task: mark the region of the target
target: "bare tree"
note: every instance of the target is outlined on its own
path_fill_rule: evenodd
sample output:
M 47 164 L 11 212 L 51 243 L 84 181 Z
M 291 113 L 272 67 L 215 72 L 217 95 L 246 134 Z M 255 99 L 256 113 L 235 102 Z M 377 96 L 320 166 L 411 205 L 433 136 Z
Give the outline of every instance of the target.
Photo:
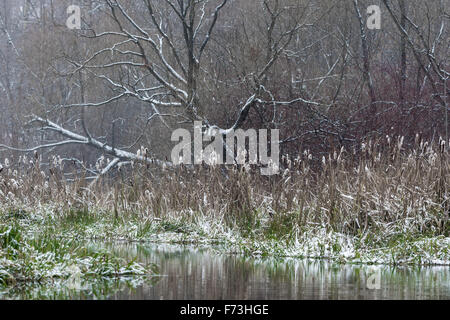
M 33 150 L 72 144 L 78 144 L 93 147 L 113 157 L 108 170 L 121 163 L 136 160 L 170 164 L 165 161 L 157 161 L 149 155 L 139 156 L 114 143 L 101 142 L 91 131 L 85 118 L 87 113 L 116 102 L 134 99 L 149 106 L 151 111 L 147 118 L 147 122 L 159 119 L 164 125 L 169 126 L 167 118 L 173 118 L 176 123 L 191 123 L 202 120 L 206 129 L 214 127 L 224 134 L 241 127 L 247 119 L 251 108 L 264 109 L 268 106 L 273 109 L 273 117 L 269 124 L 276 127 L 277 111 L 280 106 L 293 106 L 299 103 L 315 107 L 321 104 L 300 96 L 286 101 L 270 90 L 271 72 L 280 60 L 287 55 L 289 47 L 299 31 L 312 25 L 317 18 L 311 15 L 311 3 L 300 1 L 273 1 L 265 0 L 261 2 L 266 28 L 262 33 L 264 55 L 258 56 L 251 70 L 247 70 L 241 81 L 245 83 L 247 93 L 236 107 L 238 112 L 234 121 L 229 127 L 223 128 L 217 123 L 212 122 L 214 111 L 217 107 L 204 90 L 212 81 L 221 81 L 214 75 L 218 73 L 211 64 L 216 50 L 222 45 L 214 35 L 221 14 L 228 4 L 229 0 L 216 0 L 193 1 L 189 0 L 143 1 L 132 5 L 118 0 L 99 1 L 98 14 L 107 20 L 98 25 L 94 21 L 78 34 L 87 43 L 96 43 L 85 50 L 90 54 L 83 60 L 74 59 L 81 54 L 66 54 L 66 59 L 73 68 L 59 73 L 66 78 L 79 77 L 77 86 L 80 91 L 79 102 L 50 106 L 45 116 L 34 115 L 29 124 L 36 123 L 41 125 L 40 131 L 57 133 L 67 139 L 23 150 Z M 80 109 L 81 133 L 49 119 L 54 110 L 71 110 Z M 82 78 L 97 79 L 113 94 L 103 97 L 86 93 L 84 88 L 88 85 Z M 96 31 L 106 24 L 107 30 Z M 209 51 L 211 41 L 215 41 L 214 47 Z M 290 9 L 293 14 L 286 14 Z M 85 97 L 90 96 L 91 102 Z M 334 69 L 335 65 L 327 73 Z
M 109 166 L 101 169 L 89 168 L 91 173 L 106 173 L 124 163 L 139 161 L 169 165 L 171 131 L 177 127 L 193 128 L 193 121 L 202 121 L 204 131 L 213 128 L 224 134 L 238 128 L 279 128 L 283 153 L 294 154 L 308 147 L 321 160 L 321 154 L 342 146 L 352 146 L 370 135 L 407 134 L 418 131 L 434 134 L 442 129 L 447 117 L 448 73 L 448 9 L 443 1 L 382 1 L 389 15 L 383 18 L 383 31 L 369 31 L 366 27 L 365 7 L 370 1 L 308 0 L 81 0 L 83 29 L 70 31 L 65 25 L 69 1 L 35 0 L 3 1 L 0 15 L 0 53 L 3 58 L 0 62 L 0 104 L 2 108 L 1 150 L 42 151 L 44 155 L 58 153 L 66 160 L 93 165 L 102 155 L 110 158 Z

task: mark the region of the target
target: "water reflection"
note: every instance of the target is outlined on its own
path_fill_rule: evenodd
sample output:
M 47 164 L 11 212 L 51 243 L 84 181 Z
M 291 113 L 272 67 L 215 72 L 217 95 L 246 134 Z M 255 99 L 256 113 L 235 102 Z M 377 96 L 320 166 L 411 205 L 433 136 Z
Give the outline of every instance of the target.
M 122 279 L 99 279 L 86 281 L 82 284 L 83 290 L 69 289 L 65 280 L 58 280 L 51 284 L 44 285 L 28 284 L 0 291 L 0 299 L 157 299 L 197 300 L 224 299 L 228 300 L 329 299 L 450 299 L 450 267 L 396 268 L 385 266 L 373 266 L 341 265 L 323 261 L 291 259 L 282 260 L 270 259 L 261 260 L 235 255 L 221 255 L 212 249 L 165 245 L 111 244 L 105 246 L 117 254 L 129 260 L 137 258 L 141 263 L 155 263 L 160 268 L 160 275 L 144 281 L 136 278 Z M 367 288 L 368 279 L 376 280 L 368 282 L 375 288 L 379 285 L 379 289 L 372 290 Z
M 146 284 L 132 289 L 125 289 L 109 296 L 113 299 L 189 299 L 193 300 L 224 299 L 237 300 L 253 299 L 257 300 L 298 299 L 450 299 L 450 267 L 405 268 L 396 268 L 385 266 L 370 266 L 342 265 L 314 260 L 298 260 L 294 259 L 282 260 L 260 260 L 234 255 L 221 255 L 206 249 L 165 245 L 123 245 L 114 249 L 122 256 L 131 257 L 138 256 L 141 261 L 160 265 L 161 276 L 151 285 Z M 367 284 L 370 277 L 375 280 L 371 284 L 376 286 L 379 278 L 379 289 L 368 289 Z

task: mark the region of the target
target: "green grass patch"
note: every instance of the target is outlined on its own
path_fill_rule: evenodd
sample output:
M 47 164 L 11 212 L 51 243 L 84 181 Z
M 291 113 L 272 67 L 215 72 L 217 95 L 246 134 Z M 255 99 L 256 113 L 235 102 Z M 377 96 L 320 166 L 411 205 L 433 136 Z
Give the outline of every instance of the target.
M 137 262 L 133 259 L 128 261 L 104 249 L 98 249 L 83 242 L 64 238 L 48 232 L 43 232 L 39 234 L 28 234 L 23 226 L 18 224 L 8 225 L 1 223 L 0 228 L 0 289 L 10 286 L 19 285 L 23 283 L 48 283 L 58 279 L 78 281 L 79 286 L 84 281 L 102 278 L 119 279 L 123 277 L 137 277 L 144 281 L 156 273 L 157 269 L 154 264 L 144 265 Z

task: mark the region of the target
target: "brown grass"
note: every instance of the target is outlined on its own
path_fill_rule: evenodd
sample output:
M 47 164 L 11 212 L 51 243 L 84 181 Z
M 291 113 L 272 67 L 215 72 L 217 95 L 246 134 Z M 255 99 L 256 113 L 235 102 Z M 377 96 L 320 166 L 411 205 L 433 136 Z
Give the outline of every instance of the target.
M 64 213 L 74 209 L 110 211 L 118 217 L 126 214 L 162 218 L 168 215 L 205 215 L 223 220 L 228 224 L 251 228 L 259 223 L 259 219 L 266 218 L 278 233 L 309 226 L 321 226 L 333 231 L 349 235 L 376 236 L 381 240 L 389 236 L 405 233 L 449 236 L 449 156 L 445 141 L 434 144 L 416 140 L 415 146 L 406 151 L 403 146 L 403 138 L 387 138 L 377 141 L 366 141 L 359 150 L 338 150 L 322 159 L 319 170 L 313 166 L 314 158 L 307 150 L 294 159 L 284 155 L 282 162 L 283 170 L 279 175 L 270 177 L 260 176 L 258 168 L 224 166 L 212 167 L 200 166 L 192 170 L 181 167 L 174 170 L 162 170 L 135 163 L 131 169 L 121 171 L 92 185 L 82 175 L 69 182 L 64 176 L 65 168 L 56 158 L 47 165 L 42 164 L 39 157 L 21 157 L 20 163 L 2 160 L 4 168 L 0 175 L 0 196 L 4 207 L 32 207 L 38 204 L 56 204 Z

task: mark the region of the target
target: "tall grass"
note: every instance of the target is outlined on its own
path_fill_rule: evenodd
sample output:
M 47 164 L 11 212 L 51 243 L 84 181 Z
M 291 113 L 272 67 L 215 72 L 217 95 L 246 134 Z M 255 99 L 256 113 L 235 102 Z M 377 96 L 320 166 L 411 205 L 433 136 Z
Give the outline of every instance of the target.
M 367 141 L 357 148 L 351 150 L 339 149 L 320 159 L 316 159 L 306 149 L 293 158 L 285 154 L 282 159 L 282 170 L 279 175 L 270 177 L 261 176 L 255 166 L 200 166 L 193 168 L 159 169 L 135 162 L 132 169 L 119 171 L 114 177 L 105 178 L 92 185 L 81 176 L 69 183 L 64 177 L 65 168 L 57 158 L 44 166 L 38 157 L 28 158 L 24 156 L 15 163 L 3 159 L 3 170 L 0 174 L 0 196 L 2 209 L 9 214 L 18 214 L 23 211 L 28 212 L 38 205 L 51 204 L 58 213 L 73 219 L 81 219 L 95 213 L 112 212 L 120 224 L 121 217 L 132 215 L 144 219 L 153 218 L 178 217 L 191 221 L 201 216 L 211 218 L 237 228 L 249 236 L 259 232 L 270 238 L 283 239 L 317 227 L 366 240 L 383 243 L 407 235 L 438 236 L 449 236 L 450 230 L 449 215 L 449 156 L 446 142 L 432 143 L 421 141 L 417 138 L 414 146 L 407 148 L 403 147 L 403 138 L 388 137 L 375 141 Z

